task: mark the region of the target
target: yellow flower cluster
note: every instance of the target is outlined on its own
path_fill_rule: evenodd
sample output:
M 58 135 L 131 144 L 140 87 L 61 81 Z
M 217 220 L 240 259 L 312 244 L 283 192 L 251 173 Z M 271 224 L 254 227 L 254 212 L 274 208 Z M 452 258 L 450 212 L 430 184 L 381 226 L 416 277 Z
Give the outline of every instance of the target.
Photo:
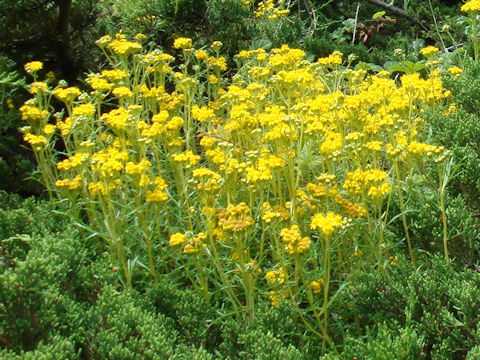
M 187 240 L 186 236 L 184 234 L 180 233 L 174 233 L 170 238 L 169 243 L 172 247 L 184 244 Z
M 87 161 L 90 155 L 89 153 L 83 152 L 77 152 L 77 153 L 70 157 L 57 163 L 57 169 L 63 171 L 67 171 L 75 168 L 79 166 Z
M 173 45 L 175 49 L 188 49 L 192 48 L 193 44 L 191 39 L 190 38 L 180 37 L 176 39 L 175 40 Z
M 440 50 L 436 47 L 432 46 L 428 46 L 424 48 L 423 47 L 420 51 L 420 54 L 428 58 L 431 58 L 436 55 L 439 51 Z
M 244 231 L 255 223 L 251 215 L 251 209 L 243 202 L 237 205 L 229 204 L 225 210 L 217 214 L 219 226 L 225 231 L 235 232 L 239 232 Z
M 326 57 L 320 58 L 317 61 L 319 64 L 327 66 L 332 65 L 339 65 L 342 63 L 342 59 L 343 55 L 342 53 L 338 51 L 334 51 L 333 53 Z
M 81 104 L 77 106 L 72 109 L 72 116 L 75 118 L 84 118 L 93 116 L 95 113 L 95 107 L 93 104 L 89 103 L 84 103 L 86 104 Z
M 255 11 L 255 17 L 265 17 L 269 19 L 274 19 L 278 18 L 283 17 L 289 14 L 289 9 L 281 9 L 277 6 L 280 5 L 285 1 L 280 0 L 276 7 L 275 0 L 262 0 L 258 5 L 257 9 Z
M 82 180 L 81 176 L 77 175 L 76 177 L 72 179 L 68 179 L 58 180 L 54 184 L 59 188 L 64 188 L 70 190 L 77 190 L 81 189 L 82 185 Z
M 278 205 L 276 205 L 273 209 L 270 204 L 271 203 L 265 202 L 262 205 L 262 220 L 266 223 L 270 223 L 273 219 L 288 220 L 290 216 L 290 213 L 285 208 Z
M 461 11 L 466 12 L 478 12 L 480 9 L 480 0 L 471 0 L 469 1 L 468 1 L 464 4 L 461 7 Z
M 30 123 L 30 122 L 35 123 L 43 123 L 49 115 L 48 111 L 44 109 L 41 109 L 37 107 L 26 104 L 21 107 L 20 108 L 22 119 Z
M 389 193 L 390 193 L 391 189 L 390 185 L 386 182 L 388 175 L 385 171 L 378 169 L 363 170 L 359 168 L 354 171 L 347 173 L 347 178 L 344 183 L 343 186 L 350 194 L 358 194 L 363 193 L 366 191 L 369 197 L 373 199 L 384 196 Z
M 48 87 L 46 83 L 44 82 L 33 82 L 30 86 L 29 92 L 32 94 L 36 94 L 40 92 L 40 93 L 45 91 Z
M 317 229 L 321 230 L 324 234 L 328 236 L 332 235 L 336 228 L 343 226 L 343 221 L 342 216 L 329 211 L 326 215 L 321 213 L 314 215 L 311 221 L 311 229 L 315 230 Z
M 129 75 L 130 74 L 126 71 L 121 69 L 112 69 L 110 70 L 103 70 L 101 73 L 102 77 L 111 82 L 116 82 L 124 79 L 128 77 Z
M 81 90 L 76 87 L 70 87 L 66 88 L 58 88 L 54 89 L 52 93 L 56 98 L 65 103 L 70 103 L 74 101 L 77 97 L 81 95 Z
M 267 271 L 265 275 L 265 280 L 266 278 L 267 282 L 273 285 L 280 285 L 284 284 L 288 277 L 285 269 L 281 268 L 280 270 L 273 270 Z
M 452 75 L 459 75 L 463 73 L 463 70 L 460 68 L 456 66 L 454 66 L 447 69 L 447 71 Z
M 207 238 L 208 234 L 204 232 L 201 232 L 187 242 L 183 249 L 183 253 L 186 254 L 195 254 L 199 253 L 202 249 L 206 247 L 206 245 L 205 241 Z
M 31 145 L 34 149 L 38 151 L 42 149 L 48 142 L 45 136 L 41 135 L 37 135 L 30 133 L 28 133 L 24 135 L 24 141 L 25 141 Z
M 43 68 L 43 63 L 39 61 L 31 61 L 33 62 L 26 63 L 24 67 L 25 71 L 30 74 L 34 74 Z
M 168 196 L 165 190 L 168 186 L 164 179 L 160 176 L 159 176 L 155 178 L 154 182 L 155 186 L 154 190 L 150 191 L 151 190 L 147 191 L 146 196 L 146 202 L 152 202 L 154 203 L 159 202 L 163 202 L 167 200 L 168 200 Z
M 86 82 L 90 85 L 92 89 L 101 93 L 107 92 L 111 90 L 113 88 L 114 84 L 111 83 L 100 75 L 96 74 L 89 74 L 86 80 Z
M 116 39 L 113 40 L 107 44 L 107 47 L 111 50 L 117 54 L 121 56 L 127 56 L 134 53 L 139 52 L 142 48 L 141 44 L 140 44 L 136 42 L 127 41 L 122 34 L 117 34 Z
M 320 278 L 320 279 L 315 280 L 311 282 L 310 281 L 310 286 L 313 292 L 313 293 L 318 294 L 322 291 L 324 280 Z
M 192 171 L 192 176 L 196 181 L 198 190 L 211 191 L 216 191 L 220 189 L 220 184 L 222 177 L 217 173 L 207 168 L 198 168 Z
M 307 237 L 302 237 L 300 234 L 298 225 L 292 225 L 291 229 L 286 228 L 282 229 L 280 233 L 282 239 L 285 244 L 285 249 L 288 254 L 292 255 L 297 254 L 301 254 L 305 252 L 310 248 L 311 240 Z

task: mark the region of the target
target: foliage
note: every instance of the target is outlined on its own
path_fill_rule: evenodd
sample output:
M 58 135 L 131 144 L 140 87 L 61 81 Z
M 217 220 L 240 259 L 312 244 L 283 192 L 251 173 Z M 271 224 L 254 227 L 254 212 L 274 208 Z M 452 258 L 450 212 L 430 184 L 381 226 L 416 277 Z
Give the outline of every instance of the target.
M 367 273 L 352 275 L 350 288 L 343 292 L 337 308 L 339 318 L 355 320 L 347 330 L 348 335 L 345 341 L 345 354 L 362 354 L 358 359 L 367 358 L 368 354 L 379 352 L 383 348 L 388 352 L 394 350 L 413 351 L 408 358 L 426 358 L 445 359 L 460 358 L 476 345 L 478 340 L 477 329 L 480 320 L 475 309 L 479 294 L 478 283 L 480 279 L 478 272 L 468 269 L 457 269 L 450 264 L 446 264 L 441 257 L 435 256 L 424 262 L 424 268 L 417 271 L 412 271 L 410 265 L 401 258 L 398 267 L 394 267 L 387 279 L 378 273 Z M 357 336 L 365 332 L 369 334 L 365 338 L 365 342 L 358 343 Z M 373 344 L 368 340 L 375 339 Z M 392 334 L 396 339 L 392 340 Z M 384 322 L 388 318 L 388 323 Z
M 1 357 L 7 359 L 61 359 L 134 358 L 140 354 L 143 358 L 204 359 L 214 358 L 263 359 L 277 359 L 279 355 L 286 359 L 317 359 L 322 346 L 313 336 L 305 335 L 296 319 L 295 310 L 283 298 L 276 309 L 263 299 L 258 304 L 255 324 L 230 316 L 219 303 L 210 308 L 194 288 L 173 283 L 165 276 L 154 286 L 138 291 L 127 291 L 118 286 L 115 272 L 92 238 L 88 239 L 68 225 L 54 226 L 61 220 L 67 224 L 73 222 L 69 216 L 53 214 L 57 209 L 45 202 L 23 201 L 18 197 L 2 195 L 3 210 L 14 224 L 10 232 L 22 231 L 29 244 L 25 254 L 22 241 L 12 239 L 8 251 L 13 261 L 1 263 L 0 279 L 5 286 L 0 290 L 0 306 L 6 316 L 0 317 Z M 446 359 L 466 357 L 474 359 L 477 353 L 479 315 L 478 311 L 480 274 L 474 270 L 445 263 L 442 256 L 426 257 L 420 269 L 412 270 L 410 262 L 400 255 L 397 263 L 389 268 L 386 276 L 367 267 L 349 275 L 347 284 L 330 310 L 333 335 L 341 345 L 336 351 L 327 352 L 325 359 L 354 359 L 427 358 Z M 25 229 L 24 223 L 14 220 L 18 211 L 30 212 L 33 223 L 45 223 L 47 228 L 37 233 L 35 228 Z M 2 254 L 6 254 L 5 239 L 1 242 Z
M 145 34 L 150 41 L 162 46 L 169 46 L 172 38 L 176 34 L 188 34 L 192 35 L 205 33 L 206 27 L 206 20 L 207 2 L 203 0 L 199 1 L 189 0 L 157 0 L 153 1 L 149 0 L 132 1 L 118 0 L 111 0 L 100 3 L 100 7 L 102 12 L 97 24 L 98 34 L 114 34 L 118 32 L 124 33 L 132 37 L 139 33 Z
M 18 127 L 20 123 L 20 113 L 16 110 L 25 99 L 25 80 L 19 73 L 15 71 L 15 64 L 9 59 L 5 57 L 0 57 L 0 165 L 0 190 L 5 190 L 25 194 L 38 192 L 38 186 L 31 181 L 26 181 L 26 179 L 34 169 L 34 165 L 27 151 L 20 151 L 21 135 L 18 131 Z
M 95 24 L 98 13 L 97 2 L 89 0 L 48 0 L 44 1 L 26 0 L 17 1 L 8 0 L 0 2 L 0 12 L 3 20 L 0 26 L 0 50 L 14 60 L 17 66 L 31 60 L 40 59 L 50 64 L 50 69 L 70 81 L 75 81 L 77 76 L 89 65 L 94 62 L 96 50 L 91 45 L 92 40 L 91 33 Z

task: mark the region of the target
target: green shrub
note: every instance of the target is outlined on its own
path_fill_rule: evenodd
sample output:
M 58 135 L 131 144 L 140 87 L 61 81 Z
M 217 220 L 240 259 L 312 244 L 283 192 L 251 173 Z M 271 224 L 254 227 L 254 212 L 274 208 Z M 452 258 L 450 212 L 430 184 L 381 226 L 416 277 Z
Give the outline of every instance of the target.
M 386 277 L 378 273 L 366 273 L 353 275 L 348 289 L 344 292 L 337 309 L 337 316 L 348 326 L 343 330 L 349 334 L 345 343 L 345 352 L 349 355 L 349 342 L 353 343 L 370 329 L 377 329 L 378 336 L 370 331 L 370 338 L 383 338 L 382 343 L 388 344 L 385 326 L 392 335 L 405 330 L 404 336 L 410 347 L 403 347 L 417 352 L 421 342 L 411 342 L 407 339 L 423 339 L 425 357 L 437 359 L 450 359 L 465 356 L 478 342 L 478 327 L 480 316 L 476 310 L 480 303 L 480 274 L 469 269 L 457 269 L 450 264 L 446 264 L 444 259 L 439 256 L 431 258 L 431 264 L 425 263 L 420 271 L 412 271 L 410 264 L 402 260 L 399 266 L 392 268 L 391 274 Z M 388 318 L 390 323 L 383 323 Z
M 136 359 L 140 357 L 144 359 L 167 359 L 175 354 L 174 345 L 177 340 L 178 336 L 172 327 L 172 322 L 162 316 L 155 315 L 150 309 L 146 308 L 139 295 L 135 298 L 135 294 L 116 290 L 112 286 L 107 286 L 103 290 L 95 306 L 88 312 L 87 343 L 88 348 L 94 358 L 109 359 Z
M 207 359 L 211 357 L 201 345 L 186 335 L 198 336 L 185 331 L 183 340 L 175 329 L 175 319 L 182 326 L 189 326 L 199 332 L 206 325 L 197 321 L 195 326 L 191 321 L 202 312 L 201 303 L 192 301 L 188 303 L 185 295 L 179 308 L 175 308 L 170 318 L 155 310 L 154 306 L 142 294 L 118 290 L 116 270 L 93 238 L 85 238 L 82 233 L 72 225 L 69 216 L 60 214 L 61 209 L 44 202 L 36 202 L 33 198 L 22 201 L 20 197 L 0 193 L 0 228 L 3 232 L 0 238 L 0 281 L 3 285 L 0 289 L 0 344 L 4 350 L 0 354 L 0 358 L 53 359 L 68 359 L 85 358 L 135 359 L 139 357 L 146 359 Z M 175 356 L 178 352 L 187 354 L 184 356 Z M 181 351 L 175 348 L 181 345 Z M 165 313 L 169 312 L 165 309 L 161 309 Z
M 302 340 L 305 341 L 303 345 L 308 346 L 311 341 L 318 342 L 318 339 L 313 340 L 310 336 L 303 337 L 300 331 L 300 327 L 292 321 L 292 309 L 286 304 L 277 309 L 264 302 L 259 308 L 256 316 L 258 320 L 254 323 L 240 323 L 236 320 L 232 318 L 226 319 L 222 322 L 222 341 L 218 346 L 218 352 L 222 354 L 224 358 L 253 359 L 305 359 L 309 358 L 307 351 L 300 351 L 298 347 L 301 346 Z
M 0 356 L 5 360 L 53 360 L 51 359 L 60 360 L 71 360 L 80 359 L 79 352 L 75 350 L 75 345 L 71 340 L 56 336 L 55 336 L 50 339 L 48 343 L 40 342 L 35 350 L 26 352 L 22 350 L 18 355 L 11 351 L 0 351 Z
M 197 34 L 201 35 L 205 33 L 206 25 L 206 0 L 156 0 L 152 1 L 148 0 L 133 1 L 123 0 L 108 0 L 99 5 L 102 10 L 102 16 L 99 17 L 96 27 L 98 36 L 105 34 L 103 33 L 114 34 L 120 32 L 133 36 L 139 33 L 146 35 L 149 40 L 165 47 L 171 47 L 173 41 L 173 37 L 188 35 L 193 37 Z
M 346 359 L 351 360 L 355 359 L 362 360 L 389 360 L 393 359 L 402 360 L 420 359 L 424 357 L 423 346 L 424 348 L 423 338 L 418 336 L 417 332 L 413 329 L 408 328 L 392 329 L 384 323 L 380 323 L 377 329 L 367 329 L 367 336 L 360 338 L 347 336 L 343 349 L 342 355 L 330 355 L 325 357 L 325 360 L 334 360 Z

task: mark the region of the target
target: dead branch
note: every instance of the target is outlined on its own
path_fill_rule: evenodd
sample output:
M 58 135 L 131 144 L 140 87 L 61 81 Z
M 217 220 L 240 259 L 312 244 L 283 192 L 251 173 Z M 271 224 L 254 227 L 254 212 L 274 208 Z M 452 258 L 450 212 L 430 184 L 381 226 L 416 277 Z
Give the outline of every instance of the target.
M 367 2 L 373 5 L 380 7 L 389 11 L 396 15 L 403 17 L 413 23 L 420 26 L 423 30 L 428 31 L 429 31 L 429 29 L 424 23 L 417 19 L 416 19 L 403 10 L 394 6 L 388 4 L 380 0 L 364 0 Z

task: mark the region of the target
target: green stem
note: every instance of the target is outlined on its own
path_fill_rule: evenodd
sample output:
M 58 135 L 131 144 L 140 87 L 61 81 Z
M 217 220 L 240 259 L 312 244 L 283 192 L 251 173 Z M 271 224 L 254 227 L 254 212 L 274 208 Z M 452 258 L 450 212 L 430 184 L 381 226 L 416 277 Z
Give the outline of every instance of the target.
M 477 30 L 477 22 L 476 13 L 475 13 L 471 15 L 473 31 L 473 39 L 474 51 L 474 55 L 475 61 L 478 61 L 479 53 L 478 45 Z
M 400 184 L 400 176 L 399 171 L 398 162 L 395 162 L 395 170 L 397 178 L 396 181 L 396 185 L 400 203 L 401 211 L 401 217 L 404 230 L 407 242 L 408 249 L 409 253 L 413 267 L 415 267 L 415 260 L 412 248 L 409 232 L 408 226 L 405 213 L 405 203 L 402 191 Z

